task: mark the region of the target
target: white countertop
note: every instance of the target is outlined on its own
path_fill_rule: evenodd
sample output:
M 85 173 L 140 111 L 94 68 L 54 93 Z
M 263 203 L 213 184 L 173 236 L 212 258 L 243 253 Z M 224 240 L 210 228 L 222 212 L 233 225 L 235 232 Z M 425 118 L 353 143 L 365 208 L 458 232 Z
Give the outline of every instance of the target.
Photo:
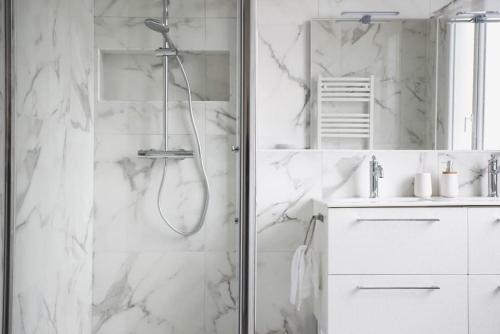
M 424 199 L 413 197 L 399 197 L 395 198 L 379 198 L 375 199 L 369 198 L 341 198 L 333 200 L 328 203 L 328 207 L 333 208 L 371 207 L 429 207 L 452 206 L 500 206 L 500 198 L 478 197 L 469 197 L 449 198 L 435 197 Z

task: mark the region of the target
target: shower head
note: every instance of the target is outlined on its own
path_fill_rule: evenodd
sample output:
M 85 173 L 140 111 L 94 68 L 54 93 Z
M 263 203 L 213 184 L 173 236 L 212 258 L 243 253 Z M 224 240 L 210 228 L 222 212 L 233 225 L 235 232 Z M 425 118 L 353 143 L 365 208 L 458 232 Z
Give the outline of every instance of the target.
M 145 25 L 150 29 L 156 32 L 158 32 L 162 34 L 166 44 L 168 44 L 165 46 L 170 48 L 175 49 L 175 45 L 174 44 L 170 38 L 169 33 L 170 29 L 168 25 L 157 19 L 149 18 L 144 21 Z
M 159 20 L 157 19 L 149 18 L 145 20 L 144 23 L 148 28 L 154 31 L 161 33 L 165 36 L 169 31 L 169 26 L 163 23 Z

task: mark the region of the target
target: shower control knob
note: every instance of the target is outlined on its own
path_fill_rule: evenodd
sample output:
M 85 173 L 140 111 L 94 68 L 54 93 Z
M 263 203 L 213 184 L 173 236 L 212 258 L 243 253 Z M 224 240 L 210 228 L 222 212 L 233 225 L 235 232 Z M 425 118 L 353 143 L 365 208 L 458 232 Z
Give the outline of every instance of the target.
M 238 146 L 233 145 L 231 148 L 232 152 L 238 152 L 240 151 L 240 147 Z

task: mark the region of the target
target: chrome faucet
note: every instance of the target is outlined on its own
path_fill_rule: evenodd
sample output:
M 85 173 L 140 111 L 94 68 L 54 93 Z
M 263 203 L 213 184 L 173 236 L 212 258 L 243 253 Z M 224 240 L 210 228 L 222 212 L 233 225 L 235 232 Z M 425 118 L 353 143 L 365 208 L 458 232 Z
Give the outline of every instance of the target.
M 488 196 L 491 197 L 499 197 L 498 186 L 498 175 L 500 171 L 499 172 L 498 165 L 498 160 L 495 155 L 492 154 L 490 159 L 488 162 Z
M 384 173 L 383 169 L 381 165 L 377 160 L 374 154 L 370 163 L 370 198 L 378 198 L 379 194 L 379 178 L 384 178 Z

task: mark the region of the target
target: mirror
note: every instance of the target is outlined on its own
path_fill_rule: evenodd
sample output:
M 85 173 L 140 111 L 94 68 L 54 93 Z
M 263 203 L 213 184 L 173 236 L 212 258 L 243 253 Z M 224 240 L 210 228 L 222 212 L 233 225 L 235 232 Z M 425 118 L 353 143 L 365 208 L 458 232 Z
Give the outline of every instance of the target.
M 500 123 L 500 94 L 494 94 L 500 83 L 500 44 L 500 23 L 495 20 L 433 18 L 429 19 L 392 20 L 364 23 L 355 20 L 333 19 L 316 19 L 311 21 L 311 81 L 312 93 L 311 140 L 314 148 L 326 149 L 449 150 L 500 149 L 500 131 L 496 131 L 496 125 Z

